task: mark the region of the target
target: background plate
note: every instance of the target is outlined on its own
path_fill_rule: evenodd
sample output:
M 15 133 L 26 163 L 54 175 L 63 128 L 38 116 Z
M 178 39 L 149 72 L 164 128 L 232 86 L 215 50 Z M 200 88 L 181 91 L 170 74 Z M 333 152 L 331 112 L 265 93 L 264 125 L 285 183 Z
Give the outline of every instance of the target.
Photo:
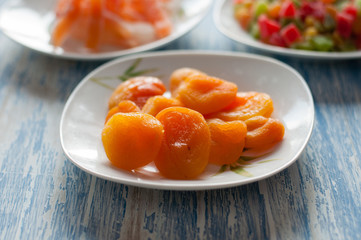
M 187 33 L 201 21 L 206 14 L 213 0 L 178 0 L 181 8 L 174 16 L 174 30 L 172 34 L 165 38 L 137 47 L 129 49 L 109 52 L 89 53 L 84 53 L 75 51 L 67 51 L 61 48 L 55 48 L 50 42 L 51 32 L 55 18 L 54 11 L 57 0 L 8 0 L 2 7 L 0 11 L 0 29 L 10 38 L 23 45 L 36 51 L 58 57 L 74 59 L 81 59 L 85 60 L 98 59 L 108 59 L 158 48 L 165 45 Z
M 298 57 L 317 59 L 344 59 L 361 58 L 361 51 L 341 52 L 325 52 L 309 51 L 293 49 L 279 47 L 265 44 L 255 39 L 245 31 L 241 27 L 238 23 L 233 16 L 233 0 L 220 0 L 216 2 L 213 13 L 213 18 L 216 26 L 218 30 L 226 36 L 235 41 L 242 44 L 264 51 L 277 54 L 289 56 Z

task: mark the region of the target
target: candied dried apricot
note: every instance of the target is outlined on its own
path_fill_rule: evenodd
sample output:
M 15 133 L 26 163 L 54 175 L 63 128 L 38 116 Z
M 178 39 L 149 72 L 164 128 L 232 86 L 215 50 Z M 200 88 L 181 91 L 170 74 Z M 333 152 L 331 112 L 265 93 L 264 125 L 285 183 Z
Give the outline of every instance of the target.
M 142 109 L 142 112 L 147 113 L 151 115 L 155 116 L 162 110 L 169 107 L 183 106 L 183 104 L 178 100 L 174 98 L 168 98 L 164 96 L 156 96 L 149 98 L 145 104 Z
M 267 94 L 259 92 L 238 92 L 235 100 L 222 110 L 218 112 L 206 116 L 206 118 L 217 118 L 221 119 L 225 121 L 239 120 L 243 120 L 243 121 L 255 116 L 259 116 L 270 117 L 273 111 L 273 102 L 270 96 Z
M 196 69 L 188 68 L 180 68 L 173 72 L 170 79 L 172 99 L 163 95 L 166 90 L 164 85 L 158 78 L 142 76 L 133 78 L 119 85 L 109 100 L 109 109 L 102 135 L 102 140 L 106 154 L 113 165 L 126 170 L 132 170 L 146 165 L 153 161 L 162 176 L 172 179 L 195 179 L 203 173 L 209 162 L 218 165 L 227 165 L 236 163 L 242 154 L 251 156 L 255 153 L 270 151 L 284 136 L 285 128 L 281 122 L 270 117 L 273 111 L 273 102 L 269 94 L 258 92 L 239 92 L 236 84 L 206 74 Z
M 164 134 L 161 146 L 158 154 L 154 162 L 160 173 L 167 178 L 176 179 L 193 179 L 200 175 L 204 170 L 208 163 L 210 144 L 210 132 L 207 124 L 204 118 L 200 113 L 188 108 L 182 107 L 169 107 L 158 113 L 156 117 L 163 125 L 164 129 Z
M 155 77 L 145 76 L 139 76 L 141 77 L 136 77 L 129 79 L 121 84 L 115 89 L 110 98 L 108 104 L 110 109 L 115 106 L 121 101 L 126 100 L 130 100 L 136 103 L 138 107 L 142 108 L 148 98 L 153 96 L 165 94 L 163 93 L 167 90 L 165 86 L 161 80 Z
M 177 98 L 187 107 L 197 111 L 203 114 L 207 114 L 211 113 L 216 112 L 224 108 L 235 100 L 237 92 L 237 85 L 233 83 L 219 78 L 197 74 L 195 74 L 188 77 L 179 87 L 177 91 Z
M 242 121 L 238 120 L 226 122 L 219 119 L 208 119 L 207 123 L 209 127 L 211 136 L 211 147 L 210 151 L 209 162 L 219 165 L 227 164 L 231 164 L 237 161 L 241 155 L 245 144 L 245 140 L 247 132 L 246 124 Z
M 256 116 L 245 121 L 247 128 L 247 133 L 246 137 L 245 148 L 255 148 L 262 147 L 274 144 L 282 140 L 284 135 L 285 129 L 283 125 L 279 120 L 271 118 L 267 118 L 262 116 Z
M 174 71 L 173 72 L 170 77 L 170 91 L 173 97 L 176 97 L 176 91 L 179 87 L 182 82 L 188 77 L 194 74 L 208 75 L 203 72 L 199 70 L 191 68 L 180 68 Z
M 114 114 L 119 113 L 124 113 L 135 112 L 139 112 L 141 111 L 139 107 L 133 102 L 129 100 L 123 100 L 125 101 L 118 102 L 120 103 L 116 106 L 110 109 L 107 114 L 105 121 L 105 124 Z
M 163 135 L 163 126 L 156 118 L 148 114 L 140 113 L 115 113 L 105 125 L 102 132 L 102 141 L 106 155 L 112 164 L 117 167 L 126 170 L 132 170 L 146 165 L 155 159 L 160 148 Z

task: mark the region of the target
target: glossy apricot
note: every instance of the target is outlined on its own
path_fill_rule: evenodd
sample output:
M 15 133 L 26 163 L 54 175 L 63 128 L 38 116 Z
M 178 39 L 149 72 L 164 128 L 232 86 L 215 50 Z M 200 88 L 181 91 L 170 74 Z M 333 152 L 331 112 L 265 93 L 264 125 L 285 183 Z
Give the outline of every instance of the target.
M 247 132 L 247 128 L 246 124 L 242 121 L 238 120 L 226 122 L 219 119 L 208 119 L 207 123 L 209 127 L 211 136 L 211 147 L 210 151 L 209 162 L 218 165 L 231 164 L 237 161 L 241 155 L 243 151 Z
M 210 132 L 207 124 L 204 118 L 200 113 L 188 108 L 180 107 L 169 107 L 158 113 L 156 117 L 162 124 L 164 128 L 164 134 L 160 150 L 154 162 L 160 173 L 167 178 L 176 179 L 193 179 L 199 176 L 204 170 L 208 163 L 210 144 Z
M 224 108 L 230 104 L 235 100 L 237 92 L 237 85 L 233 83 L 219 78 L 197 74 L 188 77 L 179 87 L 177 91 L 177 98 L 187 107 L 195 110 L 203 114 L 207 114 L 212 113 L 219 111 Z
M 119 104 L 108 111 L 105 121 L 105 124 L 114 114 L 119 113 L 124 113 L 135 112 L 139 112 L 141 111 L 139 107 L 133 102 L 129 100 L 125 100 L 120 102 L 119 103 Z
M 177 90 L 181 84 L 182 83 L 190 76 L 195 74 L 206 75 L 208 75 L 199 70 L 192 68 L 179 68 L 172 72 L 171 76 L 170 77 L 170 86 L 169 84 L 171 95 L 172 93 L 172 97 L 176 97 L 177 95 Z
M 224 120 L 224 121 L 243 120 L 243 121 L 255 116 L 259 116 L 270 117 L 273 111 L 273 102 L 271 98 L 268 94 L 259 92 L 238 92 L 235 100 L 222 110 L 218 112 L 206 116 L 206 118 L 218 118 Z
M 149 98 L 145 104 L 142 109 L 142 112 L 147 113 L 151 115 L 155 116 L 162 110 L 169 107 L 183 106 L 183 104 L 178 100 L 174 98 L 168 98 L 164 96 L 156 96 Z
M 245 148 L 259 148 L 271 145 L 276 143 L 282 140 L 284 135 L 285 129 L 283 124 L 279 120 L 271 118 L 267 118 L 262 116 L 256 116 L 245 121 L 247 128 L 247 133 L 246 137 Z
M 163 126 L 156 118 L 148 114 L 140 113 L 136 113 L 117 113 L 111 117 L 104 127 L 102 133 L 102 141 L 106 155 L 112 164 L 117 167 L 126 170 L 133 170 L 145 166 L 154 160 L 157 155 L 161 145 L 163 134 Z
M 161 80 L 155 77 L 145 76 L 139 76 L 141 77 L 136 77 L 129 79 L 126 81 L 121 83 L 113 92 L 109 100 L 108 105 L 109 109 L 110 109 L 117 105 L 121 101 L 126 100 L 130 100 L 134 102 L 140 108 L 142 108 L 149 97 L 158 95 L 162 95 L 166 90 L 165 86 Z

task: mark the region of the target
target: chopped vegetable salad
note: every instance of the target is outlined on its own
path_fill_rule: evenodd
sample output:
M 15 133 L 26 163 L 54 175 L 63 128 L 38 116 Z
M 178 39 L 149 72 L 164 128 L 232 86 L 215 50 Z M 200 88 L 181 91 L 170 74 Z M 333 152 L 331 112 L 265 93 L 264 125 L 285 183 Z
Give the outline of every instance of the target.
M 256 39 L 264 43 L 281 47 L 306 50 L 327 52 L 332 51 L 351 51 L 361 49 L 361 0 L 259 0 L 234 0 L 234 16 L 237 20 L 242 28 L 248 32 Z

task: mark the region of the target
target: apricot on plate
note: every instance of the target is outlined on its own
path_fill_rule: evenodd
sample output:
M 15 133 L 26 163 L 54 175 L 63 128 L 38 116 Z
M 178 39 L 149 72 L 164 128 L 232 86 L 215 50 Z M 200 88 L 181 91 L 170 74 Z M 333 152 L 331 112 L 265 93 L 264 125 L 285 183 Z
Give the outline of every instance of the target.
M 246 137 L 245 148 L 257 148 L 271 145 L 276 143 L 282 140 L 284 135 L 285 129 L 283 124 L 279 120 L 271 118 L 266 118 L 262 116 L 256 116 L 245 121 L 247 128 L 247 133 Z
M 236 97 L 234 101 L 220 111 L 206 116 L 206 118 L 217 118 L 221 119 L 225 121 L 240 120 L 246 120 L 255 116 L 259 116 L 270 117 L 273 111 L 273 102 L 271 98 L 268 94 L 259 92 L 238 92 Z
M 147 113 L 151 115 L 155 116 L 162 110 L 169 107 L 183 106 L 183 104 L 178 100 L 174 98 L 168 98 L 164 96 L 156 96 L 149 98 L 145 104 L 142 109 L 142 112 Z
M 153 96 L 165 94 L 163 93 L 167 90 L 165 86 L 161 80 L 155 77 L 145 76 L 141 76 L 139 77 L 135 77 L 128 80 L 118 85 L 118 86 L 113 92 L 109 100 L 108 104 L 110 109 L 117 105 L 121 101 L 126 100 L 130 100 L 136 103 L 139 108 L 142 108 L 148 98 Z
M 210 151 L 209 162 L 218 165 L 231 164 L 237 161 L 241 155 L 243 151 L 245 145 L 245 141 L 247 132 L 247 128 L 246 124 L 242 121 L 238 120 L 226 122 L 219 119 L 208 119 L 207 122 L 210 130 L 211 138 L 211 147 Z
M 237 89 L 237 85 L 231 82 L 214 77 L 196 74 L 188 77 L 187 80 L 182 83 L 177 91 L 177 98 L 187 107 L 197 111 L 203 114 L 207 114 L 219 111 L 224 108 L 230 104 L 235 100 L 238 88 Z
M 163 125 L 164 129 L 164 134 L 160 150 L 154 162 L 159 171 L 164 176 L 173 179 L 193 179 L 199 176 L 204 170 L 208 164 L 210 145 L 210 132 L 207 124 L 204 118 L 200 113 L 188 108 L 182 107 L 169 107 L 158 113 L 156 117 Z
M 170 77 L 170 90 L 172 97 L 176 97 L 176 92 L 179 87 L 183 81 L 184 81 L 190 76 L 194 74 L 208 75 L 203 72 L 199 70 L 191 68 L 179 68 L 172 72 L 171 76 Z
M 106 155 L 112 164 L 117 167 L 126 170 L 131 170 L 145 166 L 154 160 L 157 155 L 161 145 L 163 134 L 163 126 L 156 118 L 148 114 L 140 113 L 136 113 L 117 113 L 111 117 L 104 127 L 102 133 L 102 141 Z
M 129 100 L 125 100 L 120 102 L 119 103 L 119 104 L 108 111 L 105 121 L 105 124 L 114 114 L 119 113 L 124 113 L 135 112 L 139 112 L 141 111 L 137 105 L 133 102 Z

